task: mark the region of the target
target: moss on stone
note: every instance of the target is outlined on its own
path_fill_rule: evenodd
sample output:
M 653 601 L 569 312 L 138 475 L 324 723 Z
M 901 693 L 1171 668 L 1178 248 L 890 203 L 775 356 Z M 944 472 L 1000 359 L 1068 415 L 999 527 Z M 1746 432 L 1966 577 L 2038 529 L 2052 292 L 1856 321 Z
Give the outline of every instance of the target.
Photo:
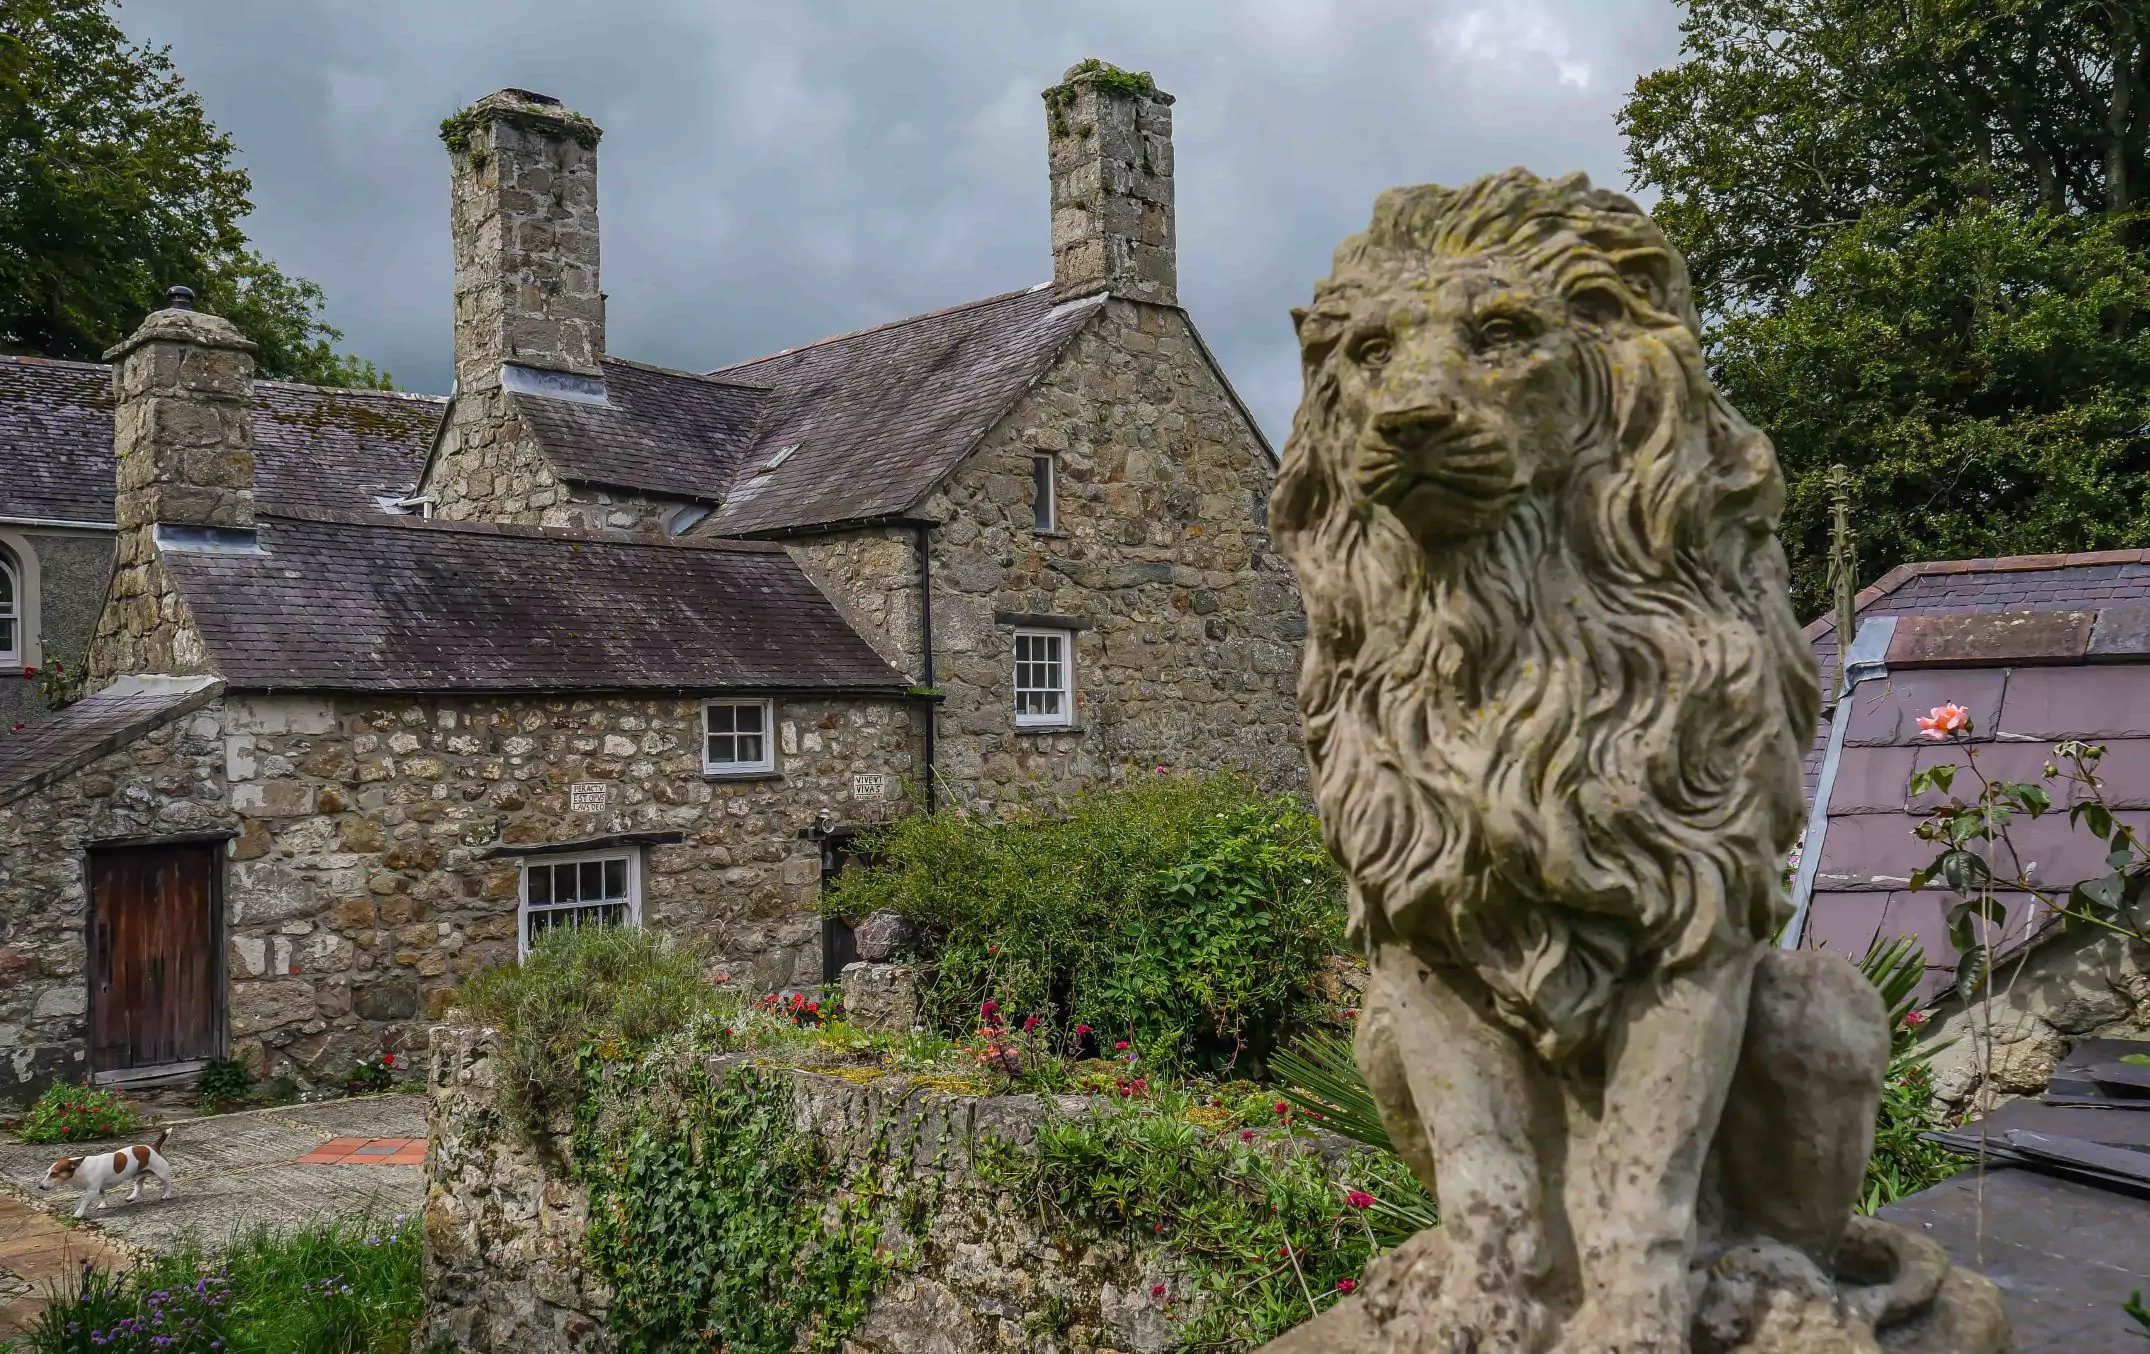
M 481 109 L 471 105 L 441 120 L 439 135 L 451 153 L 470 153 L 472 137 L 488 117 L 534 133 L 547 134 L 563 133 L 586 149 L 595 149 L 602 137 L 601 129 L 585 115 L 567 110 L 552 114 L 535 114 L 512 108 Z M 474 166 L 483 167 L 483 151 L 474 155 Z

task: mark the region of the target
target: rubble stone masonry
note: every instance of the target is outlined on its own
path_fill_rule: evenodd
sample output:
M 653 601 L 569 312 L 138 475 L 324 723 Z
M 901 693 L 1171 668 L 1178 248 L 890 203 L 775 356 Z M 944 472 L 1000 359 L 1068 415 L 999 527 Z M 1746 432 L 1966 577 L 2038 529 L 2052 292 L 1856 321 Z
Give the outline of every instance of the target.
M 1295 584 L 1264 530 L 1274 466 L 1178 309 L 1116 300 L 916 513 L 932 522 L 934 684 L 941 693 L 937 748 L 940 776 L 958 802 L 990 803 L 1065 792 L 1092 780 L 1165 766 L 1175 771 L 1237 769 L 1273 786 L 1304 786 L 1303 742 L 1294 700 L 1298 653 L 1307 628 Z M 788 543 L 803 567 L 895 665 L 922 681 L 916 553 L 908 531 L 883 529 L 799 538 Z M 1076 622 L 1076 726 L 1043 733 L 1016 728 L 1013 710 L 1013 615 L 1057 616 Z M 1055 457 L 1059 509 L 1054 533 L 1033 530 L 1033 458 Z
M 37 792 L 0 806 L 0 1100 L 15 1098 L 81 1048 L 86 1001 L 84 851 L 94 841 L 229 830 L 226 894 L 230 1037 L 236 1055 L 310 1081 L 338 1077 L 363 1055 L 420 1045 L 423 1019 L 440 1013 L 465 975 L 515 955 L 521 866 L 497 852 L 632 833 L 677 834 L 681 840 L 645 846 L 642 922 L 704 942 L 712 970 L 759 991 L 821 980 L 817 895 L 821 848 L 806 835 L 825 811 L 829 825 L 874 823 L 894 813 L 916 756 L 912 706 L 902 701 L 775 699 L 776 776 L 716 779 L 702 772 L 699 700 L 672 697 L 383 699 L 226 695 Z M 604 810 L 576 811 L 575 784 L 604 785 Z M 885 798 L 853 799 L 857 774 L 880 773 Z

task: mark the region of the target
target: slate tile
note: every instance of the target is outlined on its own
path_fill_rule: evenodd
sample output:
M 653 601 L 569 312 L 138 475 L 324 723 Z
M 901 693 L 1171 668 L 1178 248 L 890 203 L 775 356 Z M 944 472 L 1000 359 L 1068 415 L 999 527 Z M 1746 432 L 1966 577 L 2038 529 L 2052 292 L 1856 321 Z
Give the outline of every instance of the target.
M 2069 738 L 2102 739 L 2150 736 L 2150 667 L 2133 663 L 2065 668 L 2023 668 L 2012 675 L 1998 725 L 1985 726 L 2004 736 L 2049 740 Z
M 1910 745 L 1921 741 L 1916 719 L 1943 703 L 1957 703 L 1969 709 L 1977 734 L 1990 737 L 2007 681 L 2007 672 L 1996 669 L 1977 669 L 1962 671 L 1916 670 L 1890 673 L 1885 677 L 1861 683 L 1852 696 L 1852 720 L 1846 732 L 1847 746 Z

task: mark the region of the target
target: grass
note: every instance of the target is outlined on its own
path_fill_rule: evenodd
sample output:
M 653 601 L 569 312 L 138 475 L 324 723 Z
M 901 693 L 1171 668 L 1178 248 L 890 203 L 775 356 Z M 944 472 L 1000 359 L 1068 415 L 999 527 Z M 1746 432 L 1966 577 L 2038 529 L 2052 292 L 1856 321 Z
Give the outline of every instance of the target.
M 423 1313 L 420 1228 L 416 1221 L 359 1218 L 312 1224 L 285 1232 L 257 1228 L 235 1235 L 222 1249 L 183 1248 L 123 1274 L 88 1269 L 48 1308 L 16 1354 L 316 1354 L 406 1354 Z

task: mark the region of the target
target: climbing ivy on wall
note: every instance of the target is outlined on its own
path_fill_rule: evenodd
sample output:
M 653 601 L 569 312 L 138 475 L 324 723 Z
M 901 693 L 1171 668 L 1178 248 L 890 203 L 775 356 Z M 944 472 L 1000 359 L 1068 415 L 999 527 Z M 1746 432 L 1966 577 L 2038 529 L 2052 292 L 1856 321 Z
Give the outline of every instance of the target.
M 866 1202 L 830 1202 L 816 1139 L 795 1129 L 790 1085 L 743 1068 L 719 1080 L 691 1061 L 650 1059 L 588 1068 L 575 1145 L 575 1170 L 589 1190 L 588 1263 L 614 1292 L 607 1325 L 623 1354 L 710 1347 L 732 1354 L 832 1354 L 864 1315 L 869 1297 L 889 1271 Z M 852 1198 L 869 1202 L 875 1192 L 861 1189 Z

